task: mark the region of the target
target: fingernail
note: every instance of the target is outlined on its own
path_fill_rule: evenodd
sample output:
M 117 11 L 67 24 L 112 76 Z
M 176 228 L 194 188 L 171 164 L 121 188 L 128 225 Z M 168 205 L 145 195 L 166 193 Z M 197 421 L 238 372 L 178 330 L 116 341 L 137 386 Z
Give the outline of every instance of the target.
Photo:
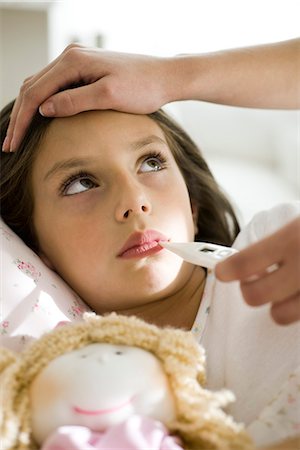
M 39 111 L 42 116 L 54 116 L 55 114 L 55 110 L 54 105 L 52 101 L 48 101 L 39 107 Z
M 11 153 L 15 151 L 15 142 L 13 138 L 10 145 L 10 149 L 9 150 Z
M 2 150 L 3 152 L 7 152 L 9 149 L 9 141 L 8 136 L 6 136 L 3 143 L 2 148 Z

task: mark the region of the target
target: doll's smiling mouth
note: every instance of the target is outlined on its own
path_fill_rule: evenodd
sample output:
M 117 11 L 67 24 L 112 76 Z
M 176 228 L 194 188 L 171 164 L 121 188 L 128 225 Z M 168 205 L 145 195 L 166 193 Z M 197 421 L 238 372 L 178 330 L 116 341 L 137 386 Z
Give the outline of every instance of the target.
M 83 415 L 94 416 L 106 414 L 114 413 L 131 404 L 132 400 L 132 398 L 117 406 L 109 408 L 96 410 L 88 410 L 75 406 L 72 408 L 75 413 Z

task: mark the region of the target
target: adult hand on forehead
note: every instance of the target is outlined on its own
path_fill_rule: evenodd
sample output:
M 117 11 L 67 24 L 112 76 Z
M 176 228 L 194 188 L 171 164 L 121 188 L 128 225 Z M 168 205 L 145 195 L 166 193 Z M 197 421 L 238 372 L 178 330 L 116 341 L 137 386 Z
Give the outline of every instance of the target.
M 4 143 L 3 150 L 8 151 L 17 149 L 32 118 L 38 108 L 45 116 L 69 116 L 85 110 L 98 109 L 111 109 L 132 113 L 148 114 L 155 111 L 168 102 L 179 100 L 197 100 L 242 107 L 295 109 L 299 107 L 299 96 L 295 95 L 298 89 L 297 66 L 296 62 L 299 52 L 300 39 L 293 39 L 285 42 L 197 55 L 181 55 L 166 58 L 124 53 L 112 52 L 89 48 L 74 44 L 67 47 L 60 56 L 44 69 L 24 82 L 12 113 L 7 138 Z M 71 84 L 80 84 L 79 88 L 67 89 Z
M 267 303 L 271 303 L 271 314 L 276 323 L 284 325 L 292 323 L 300 320 L 300 216 L 273 234 L 237 253 L 216 266 L 216 276 L 222 281 L 227 281 L 239 280 L 242 293 L 247 303 L 252 306 L 259 306 Z
M 26 130 L 34 115 L 39 108 L 42 115 L 53 117 L 60 117 L 73 115 L 83 111 L 97 109 L 97 110 L 112 109 L 125 112 L 145 114 L 155 111 L 168 101 L 167 97 L 169 78 L 164 72 L 164 64 L 160 63 L 165 59 L 156 57 L 104 51 L 99 49 L 87 48 L 76 44 L 72 44 L 63 51 L 61 55 L 41 71 L 25 80 L 15 103 L 11 116 L 6 139 L 3 146 L 4 151 L 14 151 L 18 148 Z M 65 88 L 73 84 L 80 84 L 80 87 L 69 89 Z

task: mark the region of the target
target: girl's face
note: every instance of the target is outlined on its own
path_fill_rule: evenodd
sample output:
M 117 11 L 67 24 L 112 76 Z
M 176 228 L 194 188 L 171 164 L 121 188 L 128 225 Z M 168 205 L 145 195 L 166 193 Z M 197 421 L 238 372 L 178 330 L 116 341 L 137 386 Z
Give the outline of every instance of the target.
M 92 111 L 68 118 L 56 119 L 50 125 L 33 168 L 32 180 L 34 200 L 34 224 L 38 239 L 42 258 L 63 277 L 70 286 L 98 313 L 136 307 L 171 295 L 183 288 L 193 269 L 192 265 L 184 263 L 180 258 L 157 245 L 158 240 L 191 241 L 194 237 L 194 221 L 187 187 L 160 127 L 147 116 L 127 114 L 110 111 Z

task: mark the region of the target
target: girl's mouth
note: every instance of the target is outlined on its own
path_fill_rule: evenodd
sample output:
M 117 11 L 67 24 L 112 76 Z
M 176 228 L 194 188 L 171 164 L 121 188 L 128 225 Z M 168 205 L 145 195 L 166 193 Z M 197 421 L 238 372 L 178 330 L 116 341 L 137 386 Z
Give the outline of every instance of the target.
M 130 248 L 124 252 L 121 256 L 122 258 L 126 259 L 144 257 L 152 255 L 159 252 L 163 249 L 158 243 L 157 241 L 153 241 L 151 242 L 147 242 L 141 245 L 137 245 Z
M 161 233 L 155 230 L 148 230 L 141 232 L 135 232 L 131 234 L 123 246 L 118 255 L 118 257 L 126 259 L 135 258 L 139 258 L 149 256 L 159 252 L 163 249 L 159 244 L 160 241 L 168 241 L 169 239 Z

